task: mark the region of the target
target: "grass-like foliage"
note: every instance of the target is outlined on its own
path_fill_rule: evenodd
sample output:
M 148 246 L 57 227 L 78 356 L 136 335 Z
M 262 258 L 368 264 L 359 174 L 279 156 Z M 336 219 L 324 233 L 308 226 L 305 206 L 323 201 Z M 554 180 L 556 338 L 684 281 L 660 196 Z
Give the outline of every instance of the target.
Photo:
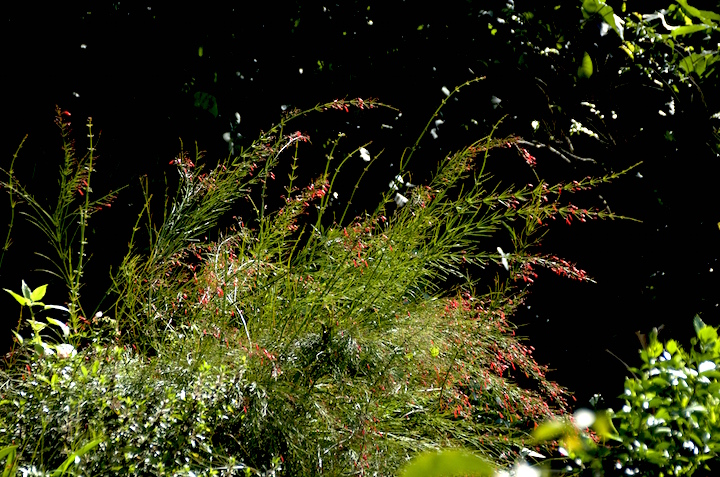
M 537 423 L 567 410 L 567 393 L 545 377 L 546 368 L 537 364 L 508 319 L 524 299 L 524 286 L 536 277 L 533 266 L 545 267 L 574 279 L 590 280 L 583 271 L 556 256 L 538 253 L 535 242 L 552 218 L 567 221 L 611 217 L 610 212 L 579 208 L 566 201 L 572 192 L 598 186 L 620 174 L 550 185 L 537 177 L 537 185 L 503 186 L 490 175 L 489 157 L 494 149 L 519 146 L 517 137 L 484 137 L 441 160 L 432 178 L 425 184 L 410 185 L 410 161 L 420 140 L 403 155 L 399 172 L 375 209 L 353 218 L 348 205 L 341 214 L 329 216 L 335 194 L 358 196 L 377 159 L 364 146 L 342 154 L 342 136 L 328 142 L 325 171 L 310 183 L 298 184 L 296 175 L 307 134 L 289 129 L 294 119 L 326 110 L 371 109 L 386 106 L 374 100 L 339 100 L 304 111 L 292 111 L 250 145 L 206 172 L 199 153 L 181 152 L 173 162 L 181 178 L 175 196 L 166 200 L 163 218 L 153 217 L 149 186 L 144 182 L 147 201 L 132 231 L 129 250 L 112 274 L 112 307 L 89 318 L 80 303 L 87 221 L 113 194 L 91 201 L 90 176 L 95 166 L 92 143 L 88 158 L 76 161 L 62 114 L 57 115 L 65 141 L 65 160 L 56 212 L 47 212 L 9 171 L 1 184 L 13 197 L 31 205 L 33 221 L 51 241 L 58 270 L 68 287 L 67 324 L 50 320 L 64 332 L 52 344 L 37 315 L 31 314 L 32 339 L 18 329 L 18 342 L 3 372 L 0 411 L 0 442 L 10 472 L 44 475 L 40 469 L 60 469 L 80 475 L 228 475 L 281 473 L 285 475 L 390 475 L 418 451 L 459 446 L 479 453 L 487 462 L 507 462 L 532 446 L 530 433 Z M 293 164 L 281 208 L 267 211 L 268 189 L 280 160 Z M 218 223 L 240 199 L 247 199 L 255 215 L 219 232 Z M 343 170 L 353 160 L 366 166 L 354 188 L 338 190 Z M 25 309 L 40 306 L 41 296 L 26 286 L 15 296 Z M 487 269 L 499 272 L 490 284 L 479 281 Z M 515 249 L 499 250 L 500 238 Z M 529 167 L 518 157 L 518 167 Z

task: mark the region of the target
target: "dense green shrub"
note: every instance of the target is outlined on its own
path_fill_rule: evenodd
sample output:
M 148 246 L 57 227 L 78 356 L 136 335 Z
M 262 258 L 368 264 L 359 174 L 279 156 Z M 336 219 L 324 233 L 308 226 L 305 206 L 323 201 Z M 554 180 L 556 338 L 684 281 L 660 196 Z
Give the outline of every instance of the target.
M 34 224 L 47 236 L 59 259 L 57 266 L 70 291 L 62 347 L 52 346 L 32 313 L 33 338 L 17 345 L 3 374 L 0 446 L 12 450 L 9 467 L 55 469 L 70 461 L 72 472 L 87 475 L 183 475 L 284 472 L 288 475 L 390 474 L 419 450 L 462 446 L 480 452 L 487 461 L 510 461 L 532 443 L 530 433 L 536 424 L 567 410 L 566 391 L 549 381 L 507 319 L 525 298 L 517 284 L 532 283 L 538 266 L 577 280 L 590 280 L 586 273 L 563 259 L 533 251 L 536 238 L 553 219 L 569 222 L 617 216 L 565 202 L 570 194 L 600 185 L 621 174 L 549 184 L 535 175 L 538 184 L 502 186 L 487 173 L 492 149 L 516 148 L 518 165 L 535 174 L 536 161 L 514 138 L 485 137 L 443 159 L 427 184 L 411 185 L 409 163 L 421 140 L 403 154 L 398 171 L 375 210 L 352 218 L 347 214 L 356 189 L 377 158 L 365 146 L 341 153 L 340 136 L 327 141 L 325 173 L 301 188 L 292 173 L 279 211 L 267 211 L 268 189 L 281 154 L 291 154 L 292 171 L 299 167 L 300 147 L 309 137 L 298 131 L 284 132 L 289 121 L 315 110 L 381 107 L 375 100 L 330 102 L 305 112 L 294 111 L 249 146 L 204 174 L 199 153 L 193 158 L 184 150 L 172 163 L 180 175 L 179 189 L 159 222 L 151 213 L 150 194 L 144 181 L 147 201 L 137 220 L 147 219 L 148 251 L 136 247 L 138 224 L 131 232 L 131 248 L 112 275 L 114 303 L 102 312 L 85 313 L 80 297 L 89 218 L 110 199 L 92 202 L 88 171 L 95 168 L 92 142 L 87 158 L 79 161 L 59 110 L 65 156 L 58 209 L 49 214 L 13 176 L 1 184 L 35 209 Z M 221 232 L 212 231 L 234 201 L 245 198 L 253 206 L 255 217 Z M 353 190 L 339 189 L 338 175 L 350 160 L 365 166 Z M 503 274 L 485 294 L 476 293 L 482 270 L 492 267 Z M 24 286 L 22 305 L 39 306 L 35 292 Z M 328 216 L 338 192 L 347 202 L 343 212 Z M 513 248 L 507 252 L 498 247 L 500 232 Z
M 649 345 L 639 353 L 644 364 L 639 369 L 631 368 L 632 376 L 626 379 L 624 396 L 625 404 L 621 410 L 602 413 L 592 427 L 598 432 L 592 436 L 581 431 L 593 421 L 586 422 L 579 432 L 572 424 L 555 421 L 542 426 L 535 434 L 542 440 L 563 435 L 563 443 L 566 455 L 583 463 L 575 472 L 587 469 L 590 475 L 633 475 L 652 476 L 709 475 L 720 453 L 720 344 L 716 327 L 708 326 L 696 315 L 694 322 L 697 337 L 691 340 L 692 348 L 687 352 L 673 339 L 663 344 L 657 340 L 657 330 L 651 334 Z

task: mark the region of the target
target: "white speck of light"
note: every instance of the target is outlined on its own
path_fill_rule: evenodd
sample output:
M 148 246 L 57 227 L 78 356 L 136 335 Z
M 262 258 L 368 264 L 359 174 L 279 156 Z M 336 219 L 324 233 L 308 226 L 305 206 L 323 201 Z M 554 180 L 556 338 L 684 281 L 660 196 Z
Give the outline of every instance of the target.
M 531 123 L 531 125 L 534 131 L 537 131 L 539 127 L 539 121 L 535 120 L 534 119 Z
M 636 175 L 637 178 L 642 179 L 644 176 L 639 172 L 637 172 Z
M 83 43 L 83 44 L 80 45 L 81 50 L 82 49 L 86 49 L 87 47 L 87 45 Z
M 437 132 L 435 128 L 432 128 L 430 131 L 430 133 L 434 140 L 438 138 L 438 136 Z
M 491 102 L 493 105 L 493 107 L 494 109 L 498 107 L 502 101 L 501 99 L 493 95 L 491 98 Z
M 370 27 L 371 26 L 373 25 L 373 21 L 372 20 L 368 20 L 367 23 Z
M 237 112 L 235 112 L 235 116 L 237 124 L 239 124 L 241 121 L 241 117 L 239 113 Z
M 303 74 L 303 70 L 304 72 L 303 68 L 299 68 L 299 74 Z
M 366 162 L 369 162 L 371 159 L 371 157 L 368 150 L 362 147 L 359 150 L 361 158 Z
M 80 95 L 76 92 L 71 93 L 76 97 L 80 97 Z
M 283 111 L 286 111 L 288 107 L 289 106 L 282 104 L 284 105 L 281 105 L 280 109 Z
M 95 315 L 95 318 L 100 319 L 98 318 L 102 318 L 103 314 L 102 311 L 98 311 Z
M 381 123 L 381 128 L 393 129 L 393 127 L 389 125 L 383 123 L 382 125 Z
M 659 109 L 658 114 L 660 114 L 662 116 L 666 116 L 666 113 L 664 111 L 660 110 Z
M 514 473 L 515 477 L 540 477 L 541 475 L 540 470 L 530 465 L 525 462 L 520 463 L 515 465 L 514 469 Z
M 450 94 L 450 92 L 448 88 L 444 86 L 441 89 L 443 93 L 447 96 L 451 95 Z
M 444 120 L 438 119 L 436 120 L 435 121 L 435 126 L 438 127 L 443 124 L 444 124 Z
M 333 192 L 333 197 L 334 199 L 338 199 L 338 194 L 337 192 Z
M 579 409 L 573 414 L 574 420 L 574 424 L 576 428 L 580 429 L 584 429 L 590 427 L 595 421 L 595 414 L 591 411 L 587 409 Z
M 231 143 L 231 133 L 229 132 L 224 132 L 222 136 L 224 141 L 229 143 L 230 141 Z

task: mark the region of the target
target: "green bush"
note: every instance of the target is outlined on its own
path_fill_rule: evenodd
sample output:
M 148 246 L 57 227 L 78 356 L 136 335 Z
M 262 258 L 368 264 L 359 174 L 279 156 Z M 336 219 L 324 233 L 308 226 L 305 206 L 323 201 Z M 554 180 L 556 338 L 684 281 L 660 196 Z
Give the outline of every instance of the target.
M 588 434 L 578 430 L 568 422 L 554 421 L 540 427 L 536 434 L 540 440 L 551 439 L 561 435 L 566 455 L 583 463 L 575 472 L 586 469 L 593 475 L 691 476 L 698 471 L 702 475 L 708 475 L 720 452 L 720 353 L 720 342 L 716 328 L 707 325 L 696 315 L 694 322 L 697 337 L 691 340 L 692 348 L 687 352 L 674 340 L 667 341 L 664 345 L 657 340 L 657 331 L 651 333 L 649 345 L 639 353 L 643 362 L 640 369 L 630 368 L 633 377 L 626 379 L 624 397 L 626 403 L 620 411 L 600 413 L 593 427 L 598 434 Z
M 64 340 L 76 353 L 50 353 L 47 332 L 37 328 L 40 320 L 32 313 L 33 340 L 18 345 L 3 373 L 0 446 L 6 449 L 10 469 L 61 469 L 84 475 L 227 475 L 283 472 L 287 475 L 391 474 L 417 452 L 444 447 L 468 447 L 489 462 L 503 462 L 525 452 L 534 425 L 567 410 L 566 391 L 545 378 L 546 368 L 537 364 L 507 318 L 522 304 L 526 292 L 516 284 L 532 283 L 538 266 L 577 280 L 590 280 L 586 273 L 565 260 L 532 250 L 537 238 L 552 220 L 579 221 L 618 216 L 566 202 L 569 194 L 595 187 L 621 174 L 549 184 L 536 175 L 537 185 L 503 186 L 488 174 L 490 151 L 515 147 L 520 154 L 517 164 L 534 174 L 536 162 L 515 138 L 484 137 L 446 157 L 426 184 L 412 185 L 409 164 L 423 136 L 400 159 L 399 169 L 375 210 L 351 218 L 348 213 L 357 188 L 378 157 L 368 144 L 341 153 L 344 133 L 325 143 L 326 169 L 317 179 L 298 188 L 296 174 L 306 134 L 285 129 L 291 121 L 313 111 L 382 108 L 376 101 L 358 99 L 328 103 L 304 112 L 294 111 L 249 146 L 203 173 L 199 152 L 193 159 L 185 150 L 172 162 L 180 176 L 179 188 L 159 221 L 153 216 L 148 185 L 143 181 L 147 201 L 130 235 L 130 248 L 112 277 L 112 305 L 101 312 L 85 313 L 81 298 L 84 257 L 91 235 L 84 232 L 92 215 L 111 200 L 113 193 L 93 202 L 87 172 L 97 167 L 91 142 L 89 156 L 79 161 L 59 110 L 65 160 L 57 210 L 51 214 L 9 173 L 2 186 L 34 209 L 33 223 L 47 236 L 57 256 L 56 266 L 69 291 Z M 279 211 L 266 210 L 273 168 L 288 154 L 292 172 Z M 217 223 L 239 199 L 247 199 L 255 213 L 251 221 L 236 219 L 233 227 L 217 232 Z M 353 189 L 340 189 L 337 177 L 351 160 L 364 167 Z M 492 269 L 496 282 L 484 293 L 476 293 L 483 269 Z M 144 219 L 149 247 L 141 252 L 136 244 Z M 30 297 L 19 302 L 32 308 L 39 299 L 25 286 Z M 337 192 L 345 202 L 344 210 L 331 206 Z M 502 251 L 500 234 L 513 250 Z

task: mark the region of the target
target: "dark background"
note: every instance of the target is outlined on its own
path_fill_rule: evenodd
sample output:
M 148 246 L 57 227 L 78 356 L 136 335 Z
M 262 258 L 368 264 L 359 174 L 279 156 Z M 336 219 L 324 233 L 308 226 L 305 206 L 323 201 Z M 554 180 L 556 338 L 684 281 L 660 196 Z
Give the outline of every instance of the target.
M 94 217 L 91 245 L 94 255 L 86 276 L 93 277 L 82 293 L 86 309 L 100 308 L 110 266 L 116 266 L 126 251 L 130 228 L 142 202 L 137 178 L 147 173 L 158 198 L 175 179 L 170 162 L 180 149 L 179 137 L 190 151 L 196 141 L 210 164 L 229 153 L 221 134 L 232 129 L 239 147 L 279 120 L 282 106 L 306 108 L 338 98 L 374 97 L 402 111 L 328 112 L 300 125 L 318 144 L 341 131 L 348 133 L 348 150 L 374 139 L 372 150 L 386 149 L 368 191 L 367 204 L 374 204 L 394 172 L 403 147 L 412 145 L 442 99 L 442 86 L 453 87 L 480 74 L 488 78 L 464 92 L 444 111 L 438 140 L 425 139 L 411 170 L 421 180 L 443 155 L 487 134 L 496 121 L 506 115 L 498 133 L 534 137 L 530 122 L 540 118 L 552 133 L 567 129 L 570 118 L 586 114 L 578 102 L 590 101 L 618 112 L 618 120 L 606 126 L 613 140 L 603 145 L 574 138 L 577 154 L 596 159 L 598 163 L 566 163 L 549 152 L 536 150 L 539 176 L 552 180 L 569 180 L 625 168 L 641 160 L 644 164 L 612 185 L 577 199 L 604 208 L 603 198 L 614 212 L 643 221 L 612 221 L 553 225 L 541 249 L 578 263 L 598 284 L 578 283 L 541 271 L 528 301 L 513 319 L 536 348 L 536 359 L 558 370 L 549 376 L 576 393 L 581 404 L 598 391 L 610 399 L 622 391 L 624 364 L 604 350 L 635 366 L 640 343 L 635 333 L 664 325 L 659 337 L 689 342 L 695 313 L 714 326 L 720 324 L 718 282 L 720 246 L 717 157 L 708 145 L 712 93 L 684 92 L 673 116 L 660 117 L 656 110 L 666 108 L 667 95 L 641 82 L 617 78 L 617 65 L 624 61 L 614 35 L 599 36 L 598 29 L 577 27 L 581 16 L 571 2 L 558 11 L 536 11 L 571 32 L 573 48 L 591 50 L 598 58 L 595 75 L 583 84 L 561 64 L 525 53 L 508 28 L 488 33 L 505 2 L 443 2 L 426 9 L 412 2 L 388 1 L 377 5 L 343 1 L 344 5 L 288 2 L 253 2 L 221 7 L 199 2 L 196 8 L 119 2 L 75 2 L 39 8 L 15 5 L 7 11 L 2 30 L 5 46 L 5 101 L 0 165 L 5 168 L 24 135 L 29 134 L 15 167 L 18 178 L 48 204 L 52 203 L 61 155 L 59 134 L 53 122 L 55 104 L 70 112 L 79 152 L 85 150 L 85 119 L 92 115 L 95 131 L 101 131 L 96 193 L 130 184 L 111 209 Z M 17 216 L 14 243 L 0 271 L 0 287 L 18 290 L 22 278 L 32 286 L 51 283 L 46 303 L 63 303 L 63 285 L 36 269 L 49 266 L 32 253 L 49 250 L 42 237 Z M 505 182 L 526 182 L 529 169 L 517 155 L 501 155 L 495 166 Z M 3 330 L 16 324 L 18 306 L 9 296 L 0 296 Z M 195 105 L 194 93 L 205 92 L 217 98 L 217 116 Z M 303 177 L 316 177 L 325 161 L 319 150 L 303 166 Z M 562 116 L 547 106 L 550 100 L 567 106 Z M 8 216 L 4 198 L 0 226 L 3 238 Z M 3 332 L 2 349 L 9 347 L 11 333 Z M 237 111 L 243 116 L 239 127 L 232 126 Z M 498 108 L 490 101 L 493 96 L 503 99 Z

